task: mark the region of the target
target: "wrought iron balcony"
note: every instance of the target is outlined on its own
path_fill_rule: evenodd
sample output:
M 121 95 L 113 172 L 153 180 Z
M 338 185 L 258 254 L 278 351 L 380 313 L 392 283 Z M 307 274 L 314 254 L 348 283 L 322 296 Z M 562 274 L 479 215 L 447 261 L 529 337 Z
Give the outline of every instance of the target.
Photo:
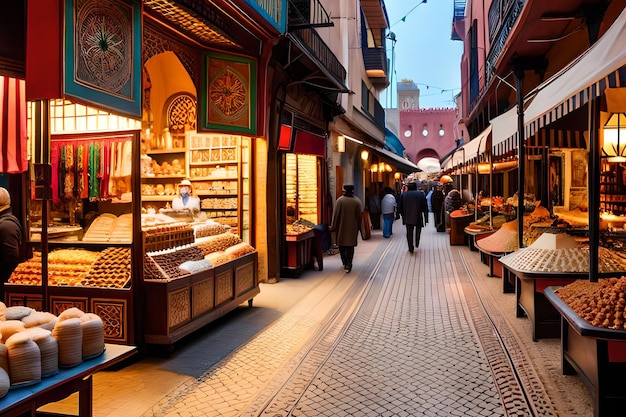
M 389 85 L 389 78 L 387 60 L 387 56 L 385 48 L 377 48 L 363 47 L 362 51 L 365 69 L 370 80 L 376 85 L 384 88 Z
M 486 70 L 486 82 L 488 83 L 494 75 L 495 69 L 495 65 L 509 39 L 512 30 L 524 7 L 526 0 L 496 0 L 491 5 L 488 17 L 488 24 L 490 43 L 491 46 L 487 57 Z

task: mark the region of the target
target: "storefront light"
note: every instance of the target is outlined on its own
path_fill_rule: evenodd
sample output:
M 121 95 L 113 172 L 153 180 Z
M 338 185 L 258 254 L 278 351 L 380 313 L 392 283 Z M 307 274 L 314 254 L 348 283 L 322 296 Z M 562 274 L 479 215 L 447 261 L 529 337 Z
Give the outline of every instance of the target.
M 375 173 L 378 172 L 378 164 L 373 164 L 371 167 L 371 171 Z
M 477 164 L 477 170 L 478 174 L 489 174 L 491 171 L 491 164 L 488 162 L 482 162 Z
M 338 135 L 336 141 L 336 148 L 337 152 L 342 153 L 346 152 L 345 151 L 345 137 L 342 135 Z
M 401 176 L 401 173 L 399 172 L 395 172 L 394 174 L 394 178 L 396 181 L 400 180 Z
M 392 172 L 392 168 L 389 164 L 385 164 L 385 171 L 388 172 Z
M 378 171 L 382 173 L 385 172 L 385 163 L 383 162 L 379 162 Z
M 360 154 L 361 158 L 363 161 L 367 161 L 369 157 L 369 153 L 368 150 L 364 149 L 363 149 Z
M 612 113 L 609 118 L 603 129 L 603 137 L 602 156 L 605 157 L 608 162 L 626 162 L 626 113 Z

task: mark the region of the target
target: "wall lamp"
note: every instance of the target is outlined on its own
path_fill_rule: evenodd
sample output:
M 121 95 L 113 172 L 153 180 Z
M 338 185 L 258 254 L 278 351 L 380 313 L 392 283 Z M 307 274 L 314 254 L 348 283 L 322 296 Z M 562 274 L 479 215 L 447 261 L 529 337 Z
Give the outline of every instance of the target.
M 438 133 L 440 137 L 443 137 L 445 133 L 444 128 L 443 130 L 443 126 L 444 125 L 440 124 L 440 128 Z
M 412 125 L 409 124 L 407 128 L 404 132 L 404 136 L 407 137 L 407 138 L 412 136 Z
M 602 156 L 605 157 L 608 162 L 626 162 L 626 113 L 612 113 L 603 128 L 603 137 Z
M 607 88 L 605 91 L 607 105 L 608 119 L 603 127 L 603 135 L 602 156 L 609 162 L 626 162 L 626 88 Z
M 360 154 L 360 156 L 363 161 L 367 161 L 369 157 L 369 153 L 367 149 L 363 149 Z
M 424 137 L 428 136 L 428 127 L 426 123 L 423 126 L 422 134 Z

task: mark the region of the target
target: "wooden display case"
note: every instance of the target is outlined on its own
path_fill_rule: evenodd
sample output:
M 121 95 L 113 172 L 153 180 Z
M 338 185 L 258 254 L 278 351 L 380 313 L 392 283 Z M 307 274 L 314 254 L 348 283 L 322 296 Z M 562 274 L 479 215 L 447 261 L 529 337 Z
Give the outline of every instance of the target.
M 624 378 L 626 371 L 626 331 L 601 328 L 593 326 L 580 317 L 555 294 L 555 287 L 545 288 L 545 296 L 560 316 L 562 374 L 567 375 L 578 374 L 593 393 L 594 401 L 594 417 L 623 417 L 626 404 L 626 382 Z
M 144 314 L 145 320 L 145 342 L 151 344 L 171 345 L 185 336 L 227 313 L 247 301 L 249 306 L 252 307 L 252 299 L 260 292 L 258 282 L 258 254 L 254 252 L 215 268 L 172 280 L 145 280 L 142 286 L 146 301 Z

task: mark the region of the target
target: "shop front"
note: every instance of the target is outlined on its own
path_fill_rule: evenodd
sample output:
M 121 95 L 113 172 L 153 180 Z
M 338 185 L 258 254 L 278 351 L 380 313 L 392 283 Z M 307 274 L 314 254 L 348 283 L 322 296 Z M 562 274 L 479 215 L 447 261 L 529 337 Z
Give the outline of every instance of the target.
M 33 57 L 27 79 L 29 107 L 29 150 L 28 181 L 24 181 L 23 195 L 27 197 L 27 243 L 34 256 L 18 266 L 5 290 L 6 305 L 23 305 L 58 314 L 71 306 L 100 315 L 104 322 L 106 342 L 124 344 L 171 344 L 247 301 L 249 305 L 259 292 L 259 255 L 255 245 L 255 149 L 264 140 L 258 137 L 257 109 L 262 106 L 257 100 L 258 57 L 245 54 L 246 48 L 259 49 L 244 42 L 235 48 L 241 53 L 217 51 L 181 35 L 178 25 L 141 8 L 138 2 L 112 2 L 105 11 L 92 2 L 47 5 L 49 13 L 63 11 L 65 33 L 57 39 L 55 62 L 73 62 L 57 74 L 44 71 L 41 60 Z M 84 58 L 80 42 L 89 42 L 90 20 L 99 17 L 111 22 L 110 30 L 119 32 L 120 42 L 108 50 L 113 72 L 103 76 L 101 67 Z M 41 13 L 34 13 L 29 25 L 29 46 L 39 50 L 55 40 L 46 38 L 50 24 Z M 225 15 L 225 25 L 240 25 Z M 225 87 L 232 91 L 227 100 Z

